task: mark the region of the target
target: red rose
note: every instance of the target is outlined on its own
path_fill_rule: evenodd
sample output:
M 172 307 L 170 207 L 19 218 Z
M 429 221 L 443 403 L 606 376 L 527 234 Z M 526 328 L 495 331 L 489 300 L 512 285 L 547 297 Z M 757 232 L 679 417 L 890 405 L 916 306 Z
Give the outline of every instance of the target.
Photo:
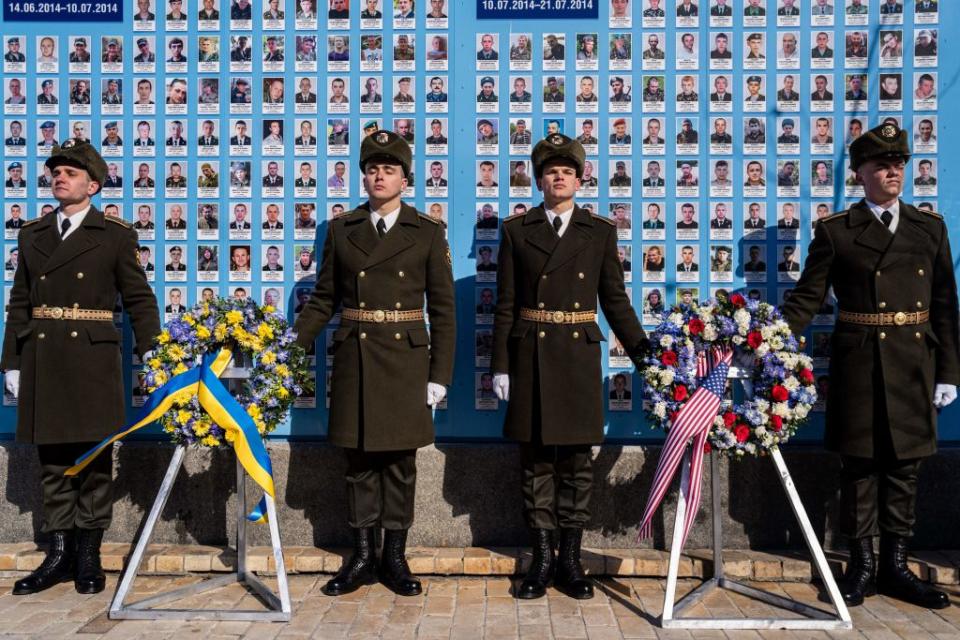
M 704 327 L 703 321 L 698 318 L 692 318 L 689 323 L 689 330 L 692 335 L 699 335 L 703 331 Z
M 735 293 L 730 296 L 729 300 L 734 307 L 739 308 L 746 306 L 746 300 L 740 293 Z
M 771 391 L 771 395 L 774 400 L 780 402 L 786 401 L 789 397 L 789 393 L 787 389 L 781 385 L 775 385 Z
M 763 342 L 762 334 L 758 331 L 753 331 L 748 334 L 747 338 L 747 342 L 749 346 L 753 349 L 757 349 Z
M 673 397 L 675 401 L 681 402 L 685 400 L 688 396 L 688 392 L 687 388 L 683 385 L 677 385 L 674 389 Z
M 783 422 L 781 417 L 773 414 L 770 418 L 771 425 L 774 431 L 779 432 L 783 429 Z
M 703 453 L 706 454 L 710 454 L 712 450 L 712 448 L 709 442 L 705 442 L 703 448 Z
M 676 364 L 678 359 L 676 353 L 672 351 L 665 351 L 661 356 L 660 360 L 663 365 L 668 366 L 672 366 Z
M 744 443 L 749 439 L 750 435 L 750 430 L 748 426 L 744 424 L 739 424 L 734 430 L 734 434 L 739 444 L 740 443 Z
M 799 376 L 801 381 L 806 385 L 813 384 L 814 380 L 814 375 L 812 370 L 804 368 L 800 371 Z
M 736 420 L 736 414 L 729 411 L 724 413 L 723 420 L 725 425 L 728 429 L 732 427 Z

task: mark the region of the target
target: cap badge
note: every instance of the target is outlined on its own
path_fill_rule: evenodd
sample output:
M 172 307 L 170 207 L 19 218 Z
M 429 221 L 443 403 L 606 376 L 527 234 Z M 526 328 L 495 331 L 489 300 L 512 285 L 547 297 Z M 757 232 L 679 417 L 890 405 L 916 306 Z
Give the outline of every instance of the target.
M 884 126 L 881 132 L 884 138 L 895 138 L 897 134 L 897 128 L 891 124 L 887 124 L 889 125 Z
M 67 139 L 60 145 L 61 149 L 67 149 L 71 148 L 75 146 L 76 142 L 74 139 Z
M 387 131 L 380 131 L 376 136 L 376 141 L 380 144 L 388 144 L 390 137 Z
M 564 139 L 559 135 L 553 135 L 550 139 L 551 144 L 558 146 L 562 145 L 564 143 Z

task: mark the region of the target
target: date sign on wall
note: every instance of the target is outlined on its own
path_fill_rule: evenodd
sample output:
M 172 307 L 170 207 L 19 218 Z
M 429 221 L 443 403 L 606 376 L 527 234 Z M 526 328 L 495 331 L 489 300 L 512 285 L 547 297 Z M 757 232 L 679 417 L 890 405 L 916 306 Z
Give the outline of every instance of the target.
M 479 20 L 490 19 L 505 20 L 528 19 L 568 19 L 572 20 L 591 19 L 597 19 L 599 15 L 599 0 L 477 0 L 477 16 Z
M 42 21 L 47 22 L 123 22 L 123 1 L 67 0 L 4 0 L 3 5 L 4 20 L 10 22 Z

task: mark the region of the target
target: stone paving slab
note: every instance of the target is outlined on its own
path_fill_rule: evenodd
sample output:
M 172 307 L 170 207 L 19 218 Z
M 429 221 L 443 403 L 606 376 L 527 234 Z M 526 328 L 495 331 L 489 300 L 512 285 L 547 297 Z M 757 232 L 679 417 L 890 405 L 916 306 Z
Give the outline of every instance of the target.
M 841 632 L 801 631 L 769 631 L 663 630 L 658 625 L 665 581 L 653 578 L 599 577 L 595 599 L 576 602 L 551 588 L 544 599 L 523 602 L 512 598 L 513 579 L 494 576 L 426 576 L 422 596 L 402 598 L 377 584 L 339 598 L 325 597 L 320 590 L 327 577 L 309 573 L 292 575 L 289 582 L 295 617 L 290 623 L 176 621 L 109 621 L 106 612 L 119 575 L 110 573 L 105 592 L 92 596 L 78 595 L 70 584 L 62 584 L 38 595 L 17 597 L 10 595 L 14 577 L 0 577 L 0 636 L 7 638 L 147 639 L 158 640 L 189 638 L 217 639 L 346 638 L 409 639 L 432 638 L 479 640 L 505 638 L 612 640 L 625 638 L 703 640 L 957 640 L 960 636 L 960 588 L 947 587 L 954 606 L 941 611 L 926 610 L 880 596 L 869 598 L 864 606 L 851 609 L 856 630 Z M 690 614 L 738 617 L 792 615 L 735 593 L 714 591 Z M 178 608 L 257 607 L 258 601 L 236 584 L 223 589 L 165 606 Z M 808 603 L 817 603 L 818 587 L 812 583 L 755 581 L 754 586 Z M 197 574 L 185 576 L 146 576 L 136 581 L 137 598 L 159 593 L 208 576 Z M 681 596 L 699 584 L 697 579 L 683 579 L 677 593 Z

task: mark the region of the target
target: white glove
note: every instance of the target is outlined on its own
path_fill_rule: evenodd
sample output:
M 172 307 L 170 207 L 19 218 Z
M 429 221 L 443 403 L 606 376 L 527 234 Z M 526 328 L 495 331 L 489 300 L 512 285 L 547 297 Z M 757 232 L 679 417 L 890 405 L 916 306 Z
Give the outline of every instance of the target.
M 955 385 L 938 383 L 935 388 L 933 399 L 933 404 L 937 409 L 941 409 L 951 404 L 957 397 L 957 388 Z
M 18 397 L 20 385 L 20 370 L 8 370 L 5 374 L 5 388 L 14 398 Z
M 439 404 L 446 397 L 447 391 L 445 386 L 434 382 L 428 382 L 427 393 L 427 405 L 432 408 Z
M 498 399 L 502 401 L 509 401 L 510 389 L 510 382 L 508 374 L 500 373 L 493 376 L 493 390 Z

